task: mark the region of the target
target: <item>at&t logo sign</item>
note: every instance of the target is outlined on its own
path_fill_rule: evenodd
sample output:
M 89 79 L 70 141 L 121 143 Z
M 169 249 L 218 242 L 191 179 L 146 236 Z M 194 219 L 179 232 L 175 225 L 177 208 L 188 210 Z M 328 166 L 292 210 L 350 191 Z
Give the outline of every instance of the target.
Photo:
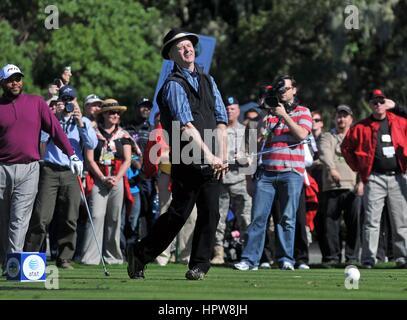
M 35 255 L 30 255 L 24 260 L 23 267 L 23 272 L 27 279 L 32 280 L 38 280 L 44 275 L 45 271 L 45 266 L 44 262 L 39 256 Z

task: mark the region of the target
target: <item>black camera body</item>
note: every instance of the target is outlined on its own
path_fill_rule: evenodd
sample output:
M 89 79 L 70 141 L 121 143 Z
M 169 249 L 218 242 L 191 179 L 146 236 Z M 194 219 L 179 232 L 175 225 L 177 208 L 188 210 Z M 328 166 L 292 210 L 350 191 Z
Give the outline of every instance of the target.
M 74 111 L 74 104 L 70 102 L 65 102 L 65 111 L 66 113 L 70 113 Z
M 139 184 L 141 181 L 140 175 L 136 175 L 138 176 L 133 176 L 132 178 L 128 179 L 128 180 L 130 187 L 133 187 L 139 185 Z
M 279 105 L 279 103 L 283 104 L 284 108 L 285 108 L 287 113 L 289 113 L 293 110 L 293 106 L 286 102 L 282 101 L 280 101 L 280 96 L 286 92 L 285 85 L 285 80 L 281 80 L 277 83 L 278 84 L 274 86 L 266 93 L 263 105 L 264 108 L 269 110 L 275 108 Z
M 280 102 L 280 101 L 277 94 L 274 92 L 269 92 L 265 97 L 263 106 L 264 106 L 265 109 L 271 109 L 277 107 Z
M 61 79 L 57 78 L 55 78 L 53 82 L 53 84 L 57 86 L 59 88 L 61 88 L 63 84 Z

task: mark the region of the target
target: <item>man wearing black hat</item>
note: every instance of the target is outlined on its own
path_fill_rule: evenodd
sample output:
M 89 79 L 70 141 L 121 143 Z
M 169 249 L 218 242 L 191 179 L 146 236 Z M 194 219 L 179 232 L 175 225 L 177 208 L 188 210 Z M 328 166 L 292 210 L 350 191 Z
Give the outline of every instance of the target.
M 323 205 L 322 209 L 325 233 L 322 235 L 327 246 L 327 250 L 323 254 L 322 261 L 325 266 L 329 267 L 341 263 L 341 243 L 340 230 L 342 211 L 345 224 L 347 229 L 346 236 L 345 259 L 345 263 L 356 263 L 358 256 L 358 252 L 356 252 L 356 245 L 358 237 L 358 226 L 361 207 L 361 182 L 356 182 L 356 174 L 344 160 L 342 153 L 340 151 L 341 144 L 353 121 L 353 113 L 351 109 L 348 105 L 341 104 L 336 109 L 335 124 L 335 128 L 330 131 L 321 134 L 319 142 L 319 158 L 323 166 L 322 177 Z
M 387 199 L 388 209 L 390 214 L 393 236 L 393 251 L 396 265 L 401 268 L 407 268 L 407 220 L 405 216 L 407 209 L 407 202 L 406 198 L 407 190 L 407 120 L 388 111 L 388 101 L 382 90 L 376 89 L 369 93 L 368 101 L 372 111 L 372 115 L 358 123 L 349 130 L 341 146 L 342 153 L 349 166 L 358 173 L 360 178 L 364 185 L 364 205 L 365 213 L 362 231 L 362 265 L 367 268 L 371 268 L 375 265 L 379 238 L 380 222 L 385 199 Z
M 47 231 L 55 211 L 57 220 L 56 237 L 58 248 L 57 267 L 72 269 L 70 262 L 74 254 L 76 243 L 76 229 L 81 198 L 79 185 L 75 176 L 70 173 L 69 159 L 54 143 L 47 133 L 42 133 L 40 142 L 46 144 L 44 159 L 39 181 L 38 192 L 26 237 L 25 251 L 36 252 L 40 251 L 46 238 Z M 97 136 L 89 118 L 83 117 L 76 98 L 76 90 L 72 87 L 67 85 L 60 88 L 58 100 L 64 102 L 64 108 L 57 111 L 56 115 L 62 127 L 78 157 L 83 161 L 82 148 L 93 149 L 97 146 Z
M 163 39 L 162 58 L 174 61 L 174 67 L 157 96 L 157 102 L 160 109 L 161 121 L 165 130 L 169 134 L 171 151 L 170 155 L 172 164 L 171 174 L 173 199 L 167 212 L 159 217 L 150 233 L 138 245 L 128 247 L 128 273 L 130 278 L 144 278 L 144 268 L 146 264 L 154 260 L 171 242 L 182 227 L 193 209 L 195 203 L 197 207 L 197 219 L 195 227 L 189 264 L 189 269 L 185 276 L 190 280 L 199 280 L 204 278 L 210 267 L 211 250 L 214 244 L 216 227 L 219 219 L 219 182 L 216 178 L 222 177 L 228 167 L 223 162 L 227 158 L 226 141 L 227 137 L 226 132 L 227 117 L 225 107 L 213 78 L 203 72 L 201 68 L 195 64 L 195 46 L 199 40 L 197 35 L 173 28 Z M 204 132 L 217 129 L 218 143 L 218 152 L 216 157 L 213 143 L 208 144 L 204 138 Z M 198 155 L 194 152 L 185 152 L 189 150 L 198 151 Z M 191 163 L 191 159 L 198 160 Z

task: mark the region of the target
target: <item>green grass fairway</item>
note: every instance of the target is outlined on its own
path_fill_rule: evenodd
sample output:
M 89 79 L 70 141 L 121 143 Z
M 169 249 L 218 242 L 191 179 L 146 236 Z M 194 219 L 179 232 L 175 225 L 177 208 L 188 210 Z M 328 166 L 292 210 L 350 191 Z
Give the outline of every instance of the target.
M 183 300 L 237 300 L 314 299 L 407 299 L 407 270 L 389 269 L 360 270 L 361 276 L 358 290 L 347 290 L 344 286 L 344 269 L 314 269 L 294 272 L 275 269 L 243 272 L 224 267 L 213 267 L 204 281 L 188 281 L 183 277 L 188 267 L 174 263 L 164 267 L 152 264 L 147 267 L 145 280 L 130 280 L 127 275 L 126 265 L 107 266 L 111 276 L 105 277 L 101 266 L 91 266 L 75 265 L 75 270 L 59 270 L 59 290 L 46 290 L 43 283 L 22 283 L 7 281 L 3 276 L 0 281 L 0 299 L 105 299 L 112 300 L 116 299 Z

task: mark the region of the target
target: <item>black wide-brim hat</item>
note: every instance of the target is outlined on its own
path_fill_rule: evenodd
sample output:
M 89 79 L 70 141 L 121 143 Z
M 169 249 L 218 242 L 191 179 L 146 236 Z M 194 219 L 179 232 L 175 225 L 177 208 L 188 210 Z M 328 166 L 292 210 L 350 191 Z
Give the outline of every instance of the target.
M 199 42 L 199 38 L 198 35 L 184 31 L 179 28 L 173 28 L 166 34 L 163 40 L 163 44 L 161 52 L 162 57 L 167 60 L 171 60 L 170 59 L 168 54 L 173 44 L 178 40 L 184 38 L 186 38 L 190 40 L 195 47 L 198 42 Z

